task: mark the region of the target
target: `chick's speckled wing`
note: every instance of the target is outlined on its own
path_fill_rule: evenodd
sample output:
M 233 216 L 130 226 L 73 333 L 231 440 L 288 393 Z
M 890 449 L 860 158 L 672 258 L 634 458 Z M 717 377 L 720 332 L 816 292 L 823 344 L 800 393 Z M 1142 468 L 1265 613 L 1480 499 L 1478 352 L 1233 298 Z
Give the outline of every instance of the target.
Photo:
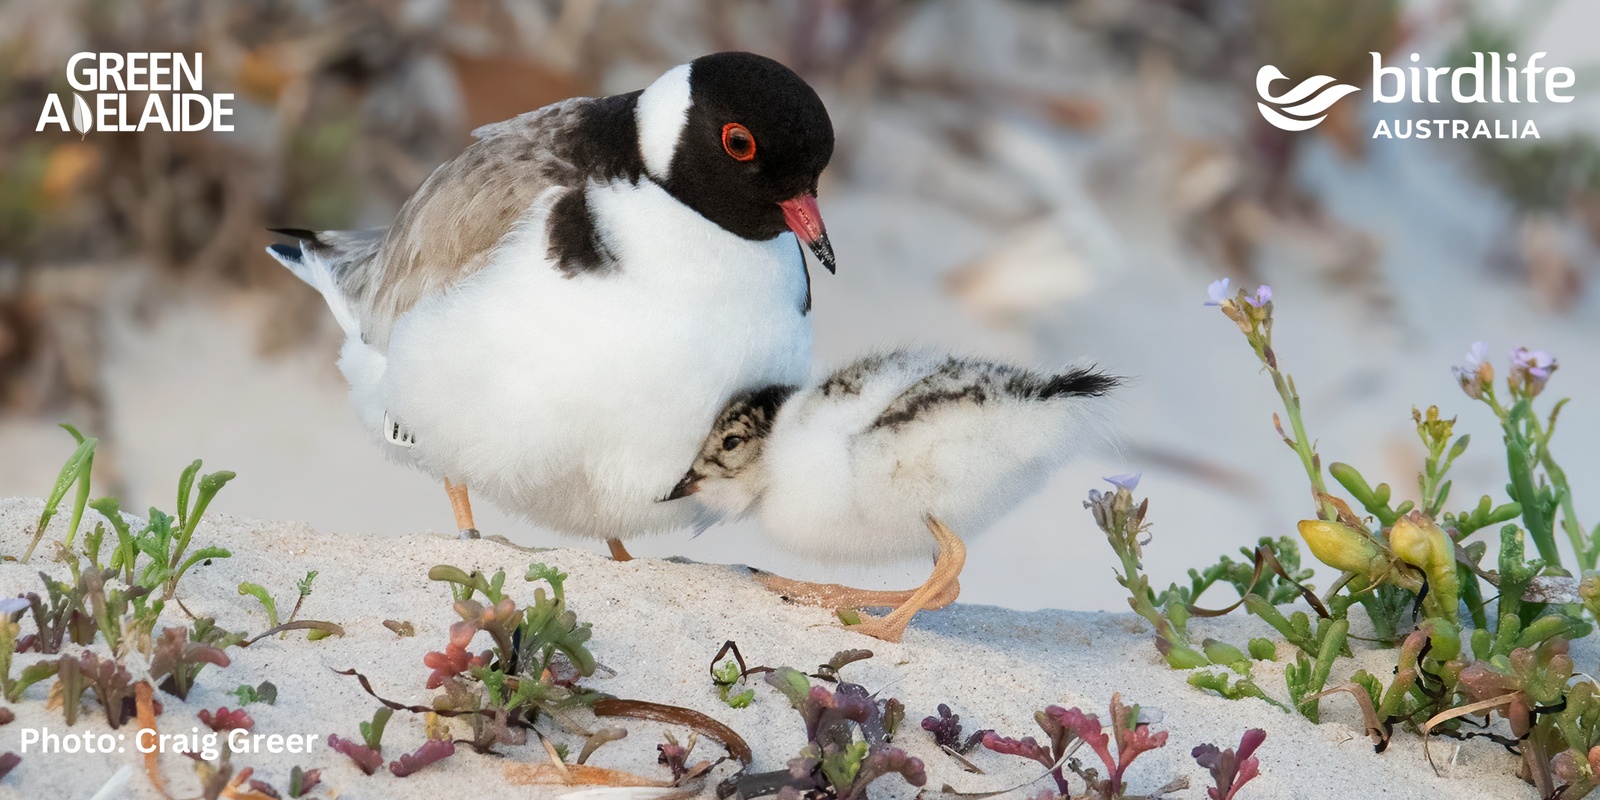
M 1076 368 L 1054 375 L 1048 375 L 1007 364 L 948 356 L 942 359 L 892 401 L 872 423 L 871 429 L 894 429 L 927 419 L 954 406 L 968 405 L 980 410 L 988 403 L 1044 403 L 1076 397 L 1105 395 L 1117 384 L 1118 380 L 1090 367 Z

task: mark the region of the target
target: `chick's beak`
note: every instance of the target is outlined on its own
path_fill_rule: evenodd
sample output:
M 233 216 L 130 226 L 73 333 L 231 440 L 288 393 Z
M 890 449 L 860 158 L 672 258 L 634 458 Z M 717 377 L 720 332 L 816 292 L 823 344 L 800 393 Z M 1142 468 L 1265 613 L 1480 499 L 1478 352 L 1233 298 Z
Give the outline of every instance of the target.
M 787 225 L 810 250 L 830 273 L 834 273 L 836 269 L 834 252 L 826 231 L 815 194 L 808 192 L 779 203 Z
M 664 502 L 683 498 L 696 493 L 700 487 L 700 482 L 704 477 L 691 468 L 682 478 L 671 491 L 658 502 Z

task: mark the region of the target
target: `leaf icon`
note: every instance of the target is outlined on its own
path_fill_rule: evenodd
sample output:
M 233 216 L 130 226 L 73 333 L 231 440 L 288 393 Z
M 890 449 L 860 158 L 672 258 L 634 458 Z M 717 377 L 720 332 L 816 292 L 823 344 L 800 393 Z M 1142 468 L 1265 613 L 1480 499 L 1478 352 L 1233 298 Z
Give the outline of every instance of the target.
M 73 123 L 75 128 L 80 134 L 80 140 L 92 129 L 92 118 L 89 106 L 82 96 L 74 92 L 74 100 Z

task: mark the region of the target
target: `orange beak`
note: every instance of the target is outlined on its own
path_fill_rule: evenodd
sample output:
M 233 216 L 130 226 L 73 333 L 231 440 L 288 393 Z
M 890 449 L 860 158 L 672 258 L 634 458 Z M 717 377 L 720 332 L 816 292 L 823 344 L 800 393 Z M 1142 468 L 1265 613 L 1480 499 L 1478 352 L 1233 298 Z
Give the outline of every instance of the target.
M 810 250 L 830 273 L 834 273 L 836 268 L 834 252 L 826 232 L 815 194 L 805 193 L 779 203 L 787 225 Z

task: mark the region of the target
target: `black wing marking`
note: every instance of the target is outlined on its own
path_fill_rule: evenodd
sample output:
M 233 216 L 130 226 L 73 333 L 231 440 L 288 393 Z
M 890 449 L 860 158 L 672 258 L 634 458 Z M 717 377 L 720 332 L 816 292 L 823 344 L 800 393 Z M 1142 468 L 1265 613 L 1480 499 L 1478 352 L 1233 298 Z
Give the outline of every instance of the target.
M 1024 401 L 1045 401 L 1071 397 L 1096 397 L 1104 395 L 1121 383 L 1121 379 L 1103 372 L 1093 366 L 1077 368 L 1055 375 L 1045 375 L 1011 365 L 949 357 L 930 373 L 910 386 L 896 398 L 872 424 L 871 429 L 887 428 L 892 429 L 913 421 L 938 408 L 957 403 L 969 403 L 981 406 L 995 399 L 1008 399 Z

